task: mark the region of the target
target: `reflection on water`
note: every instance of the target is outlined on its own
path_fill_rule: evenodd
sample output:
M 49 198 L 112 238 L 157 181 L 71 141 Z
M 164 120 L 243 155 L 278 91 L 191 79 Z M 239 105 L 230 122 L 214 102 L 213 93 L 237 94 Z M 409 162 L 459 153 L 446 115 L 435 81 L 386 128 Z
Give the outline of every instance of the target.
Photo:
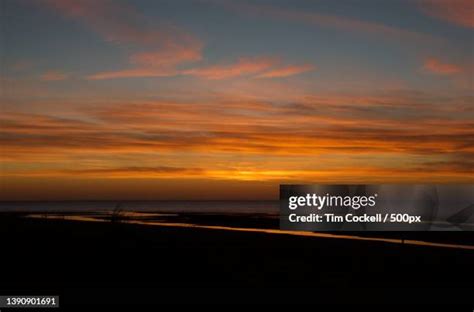
M 329 239 L 338 239 L 381 242 L 385 243 L 435 247 L 465 249 L 474 250 L 474 245 L 453 244 L 404 239 L 373 237 L 350 235 L 300 231 L 288 231 L 275 228 L 263 228 L 217 225 L 201 224 L 184 222 L 179 218 L 179 214 L 134 212 L 129 211 L 121 213 L 118 220 L 113 211 L 106 211 L 108 212 L 83 214 L 60 214 L 56 213 L 30 214 L 24 216 L 29 218 L 54 219 L 89 222 L 117 222 L 131 224 L 137 224 L 147 226 L 175 227 L 227 231 L 232 231 L 284 235 L 311 237 Z

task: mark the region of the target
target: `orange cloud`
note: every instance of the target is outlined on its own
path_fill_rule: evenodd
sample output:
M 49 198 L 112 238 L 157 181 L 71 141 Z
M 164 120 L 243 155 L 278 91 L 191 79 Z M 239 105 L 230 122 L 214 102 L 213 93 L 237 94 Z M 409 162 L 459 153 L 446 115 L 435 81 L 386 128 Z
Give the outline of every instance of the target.
M 421 9 L 427 14 L 433 17 L 461 26 L 470 28 L 474 28 L 474 2 L 471 0 L 421 0 Z
M 117 71 L 101 72 L 91 75 L 87 79 L 102 79 L 132 77 L 152 77 L 173 75 L 178 65 L 189 62 L 201 60 L 202 44 L 198 39 L 178 28 L 167 24 L 154 23 L 131 7 L 115 1 L 105 0 L 101 1 L 87 0 L 45 0 L 46 4 L 64 16 L 75 20 L 101 35 L 106 41 L 117 44 L 135 44 L 147 49 L 145 52 L 133 53 L 128 60 L 134 67 Z
M 132 54 L 130 58 L 130 62 L 138 66 L 144 66 L 156 68 L 160 68 L 172 66 L 175 66 L 181 63 L 198 61 L 202 59 L 201 53 L 202 45 L 200 42 L 191 42 L 185 45 L 177 44 L 170 45 L 163 49 L 156 51 L 144 52 Z
M 0 142 L 3 147 L 3 156 L 12 159 L 16 157 L 49 153 L 63 154 L 88 152 L 102 154 L 114 153 L 189 152 L 223 153 L 247 155 L 309 155 L 339 153 L 358 154 L 389 153 L 427 155 L 443 153 L 473 153 L 472 142 L 474 124 L 464 117 L 472 113 L 465 110 L 463 99 L 451 104 L 448 109 L 443 105 L 439 105 L 432 99 L 420 99 L 419 105 L 410 97 L 401 102 L 398 95 L 395 100 L 380 98 L 354 99 L 350 103 L 350 98 L 308 99 L 300 102 L 282 105 L 262 102 L 200 102 L 189 103 L 155 102 L 139 104 L 116 105 L 106 108 L 88 110 L 85 117 L 88 122 L 47 116 L 22 114 L 4 114 L 0 120 Z M 426 101 L 434 101 L 427 110 Z
M 134 179 L 138 178 L 153 179 L 195 180 L 208 181 L 216 180 L 221 181 L 272 181 L 280 184 L 290 182 L 311 183 L 315 181 L 324 182 L 352 183 L 369 182 L 379 183 L 396 182 L 416 182 L 420 181 L 431 182 L 445 182 L 452 181 L 457 182 L 461 181 L 472 182 L 472 169 L 467 170 L 457 170 L 450 167 L 446 168 L 436 165 L 430 166 L 414 166 L 402 168 L 394 167 L 376 168 L 368 166 L 360 166 L 356 167 L 348 165 L 318 170 L 272 169 L 253 168 L 244 170 L 235 168 L 220 169 L 187 168 L 165 167 L 123 167 L 96 169 L 56 170 L 24 170 L 12 172 L 3 172 L 2 177 L 58 177 L 79 178 L 120 179 Z M 433 170 L 436 170 L 436 175 L 433 175 Z
M 314 66 L 310 64 L 305 64 L 307 65 L 292 65 L 274 69 L 261 74 L 256 77 L 258 78 L 276 78 L 287 77 L 295 75 L 314 70 Z
M 189 75 L 209 79 L 222 79 L 250 75 L 259 75 L 259 78 L 269 78 L 286 77 L 312 70 L 312 65 L 288 65 L 278 68 L 280 61 L 276 58 L 265 57 L 253 58 L 241 58 L 234 64 L 215 65 L 182 69 L 182 65 L 202 60 L 202 42 L 176 27 L 162 24 L 151 28 L 152 22 L 129 6 L 108 0 L 101 1 L 85 0 L 44 0 L 48 5 L 64 16 L 77 21 L 104 37 L 107 41 L 118 44 L 135 44 L 147 49 L 143 52 L 132 53 L 129 58 L 130 67 L 118 70 L 98 72 L 86 77 L 90 80 L 115 79 L 115 78 L 162 77 L 180 75 Z
M 200 59 L 200 54 L 192 50 L 176 54 L 171 51 L 165 53 L 161 52 L 155 53 L 143 53 L 132 55 L 131 60 L 132 63 L 149 66 L 117 71 L 101 72 L 89 76 L 86 78 L 93 80 L 121 78 L 132 78 L 161 77 L 181 75 L 186 75 L 213 80 L 233 78 L 243 76 L 257 75 L 256 78 L 272 78 L 287 77 L 313 70 L 313 65 L 291 65 L 280 67 L 281 61 L 275 57 L 240 58 L 237 62 L 230 64 L 216 65 L 180 70 L 175 67 L 179 64 L 190 61 L 196 61 Z
M 68 78 L 68 74 L 58 71 L 47 71 L 40 76 L 40 79 L 43 81 L 59 81 L 64 80 Z
M 314 66 L 309 64 L 303 65 L 293 65 L 281 66 L 281 59 L 274 57 L 260 57 L 258 58 L 241 58 L 236 63 L 227 65 L 217 65 L 201 68 L 196 68 L 183 71 L 182 74 L 196 76 L 209 79 L 222 79 L 242 76 L 247 75 L 257 75 L 256 78 L 271 78 L 288 77 L 309 71 L 314 69 Z
M 135 78 L 158 77 L 174 76 L 180 74 L 180 72 L 176 67 L 184 63 L 200 61 L 202 57 L 201 53 L 202 45 L 199 41 L 192 40 L 184 44 L 170 44 L 165 46 L 158 50 L 154 51 L 135 53 L 130 56 L 130 63 L 134 65 L 134 68 L 115 71 L 99 72 L 87 77 L 87 79 L 94 80 L 124 78 Z
M 115 177 L 138 177 L 143 176 L 147 177 L 176 178 L 176 177 L 187 178 L 201 176 L 205 173 L 205 170 L 198 168 L 185 168 L 164 166 L 154 167 L 140 167 L 135 166 L 131 167 L 106 168 L 86 169 L 69 169 L 60 171 L 53 173 L 56 175 L 78 175 L 95 176 L 102 177 L 100 176 Z M 41 175 L 41 172 L 37 173 Z
M 461 67 L 454 64 L 446 63 L 436 58 L 429 58 L 425 60 L 424 65 L 423 67 L 425 71 L 427 71 L 431 73 L 442 75 L 451 75 L 456 74 L 462 72 L 462 68 Z
M 96 73 L 88 76 L 87 75 L 87 79 L 92 80 L 117 79 L 120 78 L 140 78 L 163 77 L 167 77 L 176 75 L 179 73 L 173 69 L 148 69 L 136 68 L 134 69 L 130 69 L 115 71 L 109 71 Z
M 167 179 L 213 181 L 266 181 L 274 183 L 324 181 L 333 182 L 390 181 L 472 181 L 474 150 L 472 112 L 472 98 L 459 96 L 443 97 L 425 94 L 396 92 L 392 94 L 366 96 L 318 95 L 287 103 L 250 100 L 229 96 L 184 102 L 162 101 L 147 101 L 131 103 L 112 103 L 106 107 L 92 102 L 73 115 L 61 116 L 59 111 L 52 115 L 4 112 L 0 117 L 0 160 L 3 165 L 0 176 L 10 179 L 35 179 L 66 178 L 70 180 L 91 179 Z
M 228 65 L 217 65 L 201 68 L 197 68 L 184 71 L 183 73 L 187 75 L 202 77 L 209 79 L 221 79 L 235 77 L 244 75 L 255 74 L 266 70 L 279 63 L 277 58 L 262 57 L 260 58 L 243 58 L 239 59 L 236 63 Z

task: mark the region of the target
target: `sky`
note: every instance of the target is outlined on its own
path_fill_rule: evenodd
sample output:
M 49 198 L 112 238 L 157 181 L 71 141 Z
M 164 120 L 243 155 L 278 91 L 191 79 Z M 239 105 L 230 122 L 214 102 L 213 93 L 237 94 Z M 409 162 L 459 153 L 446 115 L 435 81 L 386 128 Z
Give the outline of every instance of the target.
M 461 183 L 474 181 L 474 52 L 473 48 L 474 2 L 467 0 L 411 0 L 265 1 L 189 0 L 185 1 L 55 0 L 0 0 L 0 200 L 186 199 L 278 199 L 279 184 L 317 183 Z

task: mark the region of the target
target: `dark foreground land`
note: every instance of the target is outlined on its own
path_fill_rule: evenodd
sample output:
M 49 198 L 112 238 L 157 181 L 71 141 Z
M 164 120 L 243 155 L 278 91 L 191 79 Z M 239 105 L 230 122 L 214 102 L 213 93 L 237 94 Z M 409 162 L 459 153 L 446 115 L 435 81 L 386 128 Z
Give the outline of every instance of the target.
M 390 288 L 408 289 L 417 287 L 433 290 L 433 300 L 443 300 L 441 288 L 459 289 L 456 293 L 458 302 L 467 303 L 474 278 L 474 250 L 469 250 L 407 245 L 368 241 L 345 240 L 259 233 L 136 225 L 113 222 L 84 222 L 61 220 L 20 218 L 14 215 L 0 216 L 0 238 L 2 271 L 0 281 L 0 288 L 4 294 L 35 293 L 59 293 L 73 301 L 90 300 L 133 301 L 126 294 L 134 293 L 153 293 L 152 289 L 165 288 L 165 292 L 158 292 L 155 300 L 164 300 L 167 293 L 185 293 L 183 289 L 198 288 L 214 287 L 221 291 L 230 287 L 252 287 L 291 288 L 314 287 L 324 289 L 346 289 L 345 297 L 354 290 L 365 288 L 379 289 Z M 277 295 L 272 299 L 277 301 L 283 298 Z M 404 299 L 394 294 L 395 301 Z M 408 291 L 413 296 L 417 296 L 416 291 Z M 444 300 L 450 298 L 445 293 Z

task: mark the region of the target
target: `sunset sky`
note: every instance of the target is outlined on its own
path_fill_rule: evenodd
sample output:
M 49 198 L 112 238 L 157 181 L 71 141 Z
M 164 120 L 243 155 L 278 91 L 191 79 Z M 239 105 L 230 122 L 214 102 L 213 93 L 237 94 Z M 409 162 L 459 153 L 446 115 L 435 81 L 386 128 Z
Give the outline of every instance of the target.
M 243 1 L 193 0 L 186 1 L 0 0 L 0 200 L 127 199 L 277 199 L 280 183 L 453 182 L 474 182 L 474 96 L 473 83 L 474 61 L 474 2 L 470 0 L 441 0 Z

